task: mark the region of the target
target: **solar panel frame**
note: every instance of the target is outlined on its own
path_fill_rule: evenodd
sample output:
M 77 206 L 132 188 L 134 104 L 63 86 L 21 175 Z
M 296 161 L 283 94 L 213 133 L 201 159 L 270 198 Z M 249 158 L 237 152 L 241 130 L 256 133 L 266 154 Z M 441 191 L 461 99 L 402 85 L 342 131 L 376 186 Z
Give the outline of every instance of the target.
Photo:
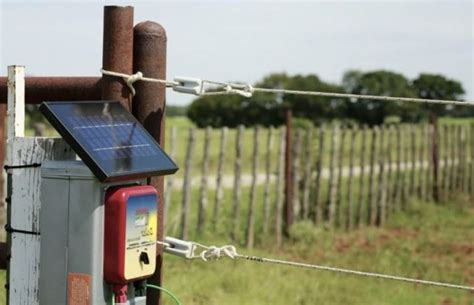
M 110 182 L 136 179 L 148 177 L 173 174 L 179 169 L 174 161 L 165 153 L 157 142 L 133 116 L 117 101 L 79 101 L 73 102 L 67 101 L 55 102 L 43 102 L 39 108 L 41 112 L 83 161 L 91 170 L 98 179 L 103 182 Z M 79 118 L 85 120 L 91 120 L 90 115 L 62 117 L 61 111 L 65 113 L 64 109 L 58 110 L 62 106 L 67 106 L 77 111 L 83 109 L 98 107 L 110 107 L 111 111 L 118 113 L 124 117 L 127 124 L 133 126 L 128 141 L 135 141 L 137 136 L 142 137 L 142 141 L 154 151 L 154 155 L 145 156 L 141 158 L 132 155 L 136 152 L 137 145 L 125 146 L 124 147 L 116 146 L 96 148 L 90 151 L 94 145 L 87 141 L 97 141 L 97 127 L 112 128 L 116 126 L 120 128 L 119 124 L 112 124 L 72 127 L 71 122 L 72 118 Z M 128 152 L 130 156 L 123 155 L 123 158 L 108 159 L 100 158 L 96 151 L 109 149 L 124 154 Z M 125 170 L 116 171 L 117 168 L 111 168 L 111 164 L 119 164 L 123 166 L 132 164 L 135 161 L 142 165 L 137 168 Z M 83 128 L 94 128 L 95 138 L 87 139 L 86 135 L 80 134 L 74 129 L 81 129 Z M 110 140 L 110 136 L 104 130 L 104 140 Z M 97 112 L 96 117 L 105 120 L 104 115 Z M 154 165 L 149 168 L 144 168 L 144 163 Z M 136 132 L 135 139 L 131 136 Z M 129 150 L 124 152 L 125 148 Z

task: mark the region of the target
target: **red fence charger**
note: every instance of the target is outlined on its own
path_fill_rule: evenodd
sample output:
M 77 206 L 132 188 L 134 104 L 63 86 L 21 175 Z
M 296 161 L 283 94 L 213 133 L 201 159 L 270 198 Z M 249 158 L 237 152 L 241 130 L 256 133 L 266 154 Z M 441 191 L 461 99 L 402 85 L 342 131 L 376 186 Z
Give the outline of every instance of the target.
M 157 220 L 157 209 L 158 195 L 156 189 L 151 186 L 131 186 L 109 189 L 105 197 L 104 260 L 104 278 L 107 283 L 114 285 L 114 291 L 119 302 L 121 294 L 126 302 L 127 284 L 130 282 L 147 278 L 155 272 L 156 264 Z

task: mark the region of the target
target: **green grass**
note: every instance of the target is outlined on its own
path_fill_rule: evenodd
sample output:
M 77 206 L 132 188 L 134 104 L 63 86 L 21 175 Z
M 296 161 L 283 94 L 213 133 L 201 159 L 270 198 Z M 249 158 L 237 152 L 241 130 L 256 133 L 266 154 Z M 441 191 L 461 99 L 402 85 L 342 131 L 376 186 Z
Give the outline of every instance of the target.
M 339 232 L 331 233 L 306 226 L 302 234 L 295 234 L 296 238 L 286 242 L 283 249 L 275 250 L 270 237 L 261 248 L 251 251 L 242 249 L 238 251 L 245 253 L 347 268 L 464 284 L 474 285 L 474 222 L 474 209 L 452 204 L 447 206 L 413 203 L 406 213 L 396 213 L 385 229 L 366 228 L 352 233 Z M 435 305 L 473 305 L 473 293 L 344 275 L 243 261 L 220 260 L 207 263 L 199 261 L 190 262 L 166 255 L 164 267 L 165 286 L 174 291 L 186 305 L 211 305 L 270 304 L 274 305 L 299 304 L 316 304 L 341 305 L 345 304 L 384 305 Z M 297 236 L 315 236 L 312 242 Z M 167 299 L 164 304 L 173 304 Z M 221 244 L 225 244 L 227 240 L 221 240 Z
M 439 120 L 441 124 L 474 124 L 474 118 L 470 117 L 471 118 L 459 118 L 447 117 L 443 117 L 439 119 Z
M 287 240 L 282 249 L 275 249 L 271 236 L 255 250 L 238 249 L 242 253 L 375 272 L 470 285 L 474 285 L 474 221 L 474 209 L 466 204 L 454 203 L 439 205 L 427 203 L 412 202 L 406 212 L 394 214 L 385 229 L 365 228 L 349 233 L 340 231 L 330 232 L 315 228 L 310 225 L 297 225 L 291 239 Z M 313 304 L 342 305 L 349 304 L 360 305 L 473 305 L 474 294 L 461 291 L 366 278 L 325 272 L 227 259 L 205 263 L 201 261 L 188 261 L 166 254 L 164 264 L 164 286 L 176 293 L 185 305 L 239 305 L 243 304 L 256 305 L 270 304 L 274 305 Z M 209 236 L 198 241 L 219 244 L 229 243 L 226 239 L 215 240 Z M 0 273 L 0 286 L 5 283 L 5 271 Z M 174 304 L 165 296 L 164 305 Z M 5 296 L 5 289 L 0 292 L 1 301 Z

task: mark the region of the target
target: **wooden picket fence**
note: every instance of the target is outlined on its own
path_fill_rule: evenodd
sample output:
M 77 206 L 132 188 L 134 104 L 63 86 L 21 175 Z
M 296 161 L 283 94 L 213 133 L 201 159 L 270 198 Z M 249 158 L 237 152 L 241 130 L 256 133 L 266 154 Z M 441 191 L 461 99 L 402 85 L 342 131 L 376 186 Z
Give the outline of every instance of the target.
M 364 225 L 383 226 L 393 212 L 406 209 L 412 200 L 447 202 L 459 193 L 474 199 L 474 125 L 463 124 L 441 125 L 437 131 L 430 125 L 403 125 L 372 127 L 342 127 L 335 125 L 305 130 L 295 128 L 293 135 L 291 168 L 293 185 L 293 196 L 290 203 L 293 209 L 296 221 L 311 221 L 316 226 L 327 228 L 352 230 Z M 183 239 L 208 232 L 229 236 L 234 242 L 243 242 L 250 248 L 259 240 L 274 235 L 276 244 L 282 244 L 283 208 L 285 204 L 285 127 L 264 129 L 259 127 L 247 129 L 240 125 L 236 130 L 226 129 L 170 129 L 167 151 L 183 165 L 179 175 L 167 178 L 167 191 L 164 200 L 168 234 L 177 234 Z M 185 152 L 180 158 L 177 152 Z

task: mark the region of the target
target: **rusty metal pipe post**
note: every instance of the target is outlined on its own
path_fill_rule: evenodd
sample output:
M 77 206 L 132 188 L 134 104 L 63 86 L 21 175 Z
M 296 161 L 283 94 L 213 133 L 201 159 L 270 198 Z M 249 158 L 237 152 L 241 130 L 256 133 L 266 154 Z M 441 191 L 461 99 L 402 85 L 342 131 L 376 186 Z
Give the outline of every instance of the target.
M 134 72 L 142 72 L 145 76 L 154 78 L 165 79 L 166 75 L 166 45 L 167 39 L 165 29 L 160 25 L 150 21 L 146 21 L 136 25 L 134 29 Z M 133 103 L 132 112 L 139 121 L 143 124 L 146 129 L 162 147 L 164 146 L 165 126 L 165 93 L 166 87 L 162 84 L 146 82 L 138 82 L 135 84 L 136 94 L 133 99 Z M 157 268 L 155 273 L 148 281 L 150 284 L 161 285 L 161 268 L 163 260 L 162 248 L 157 253 Z M 158 239 L 163 241 L 163 212 L 164 214 L 163 202 L 158 203 Z M 160 195 L 159 198 L 164 198 L 164 181 L 163 177 L 155 177 L 150 179 L 150 184 L 154 186 Z M 147 292 L 147 305 L 160 305 L 160 292 L 150 289 Z
M 101 77 L 25 77 L 25 99 L 27 104 L 38 104 L 44 101 L 64 101 L 87 100 L 96 100 L 101 99 Z M 7 104 L 7 77 L 0 77 L 0 104 Z
M 134 9 L 130 6 L 120 7 L 122 6 L 104 6 L 103 51 L 103 59 L 102 68 L 110 71 L 128 74 L 132 74 L 133 70 L 133 17 Z M 130 90 L 122 79 L 115 77 L 104 75 L 102 81 L 102 100 L 115 100 L 120 101 L 130 111 L 131 107 L 132 98 Z

